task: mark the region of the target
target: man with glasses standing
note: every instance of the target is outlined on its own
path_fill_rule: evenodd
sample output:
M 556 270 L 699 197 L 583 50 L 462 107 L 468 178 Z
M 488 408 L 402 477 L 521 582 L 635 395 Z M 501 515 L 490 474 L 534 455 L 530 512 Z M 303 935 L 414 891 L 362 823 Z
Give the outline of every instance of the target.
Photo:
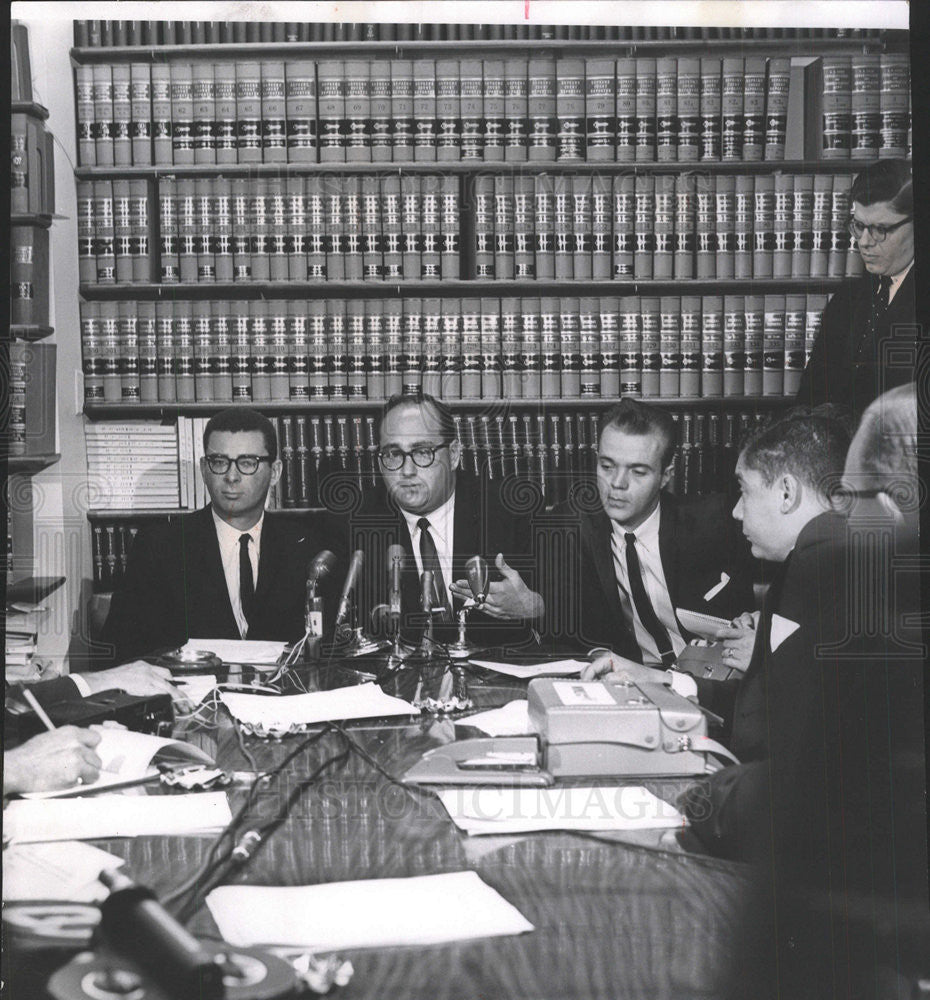
M 189 638 L 294 640 L 303 634 L 307 566 L 316 553 L 332 546 L 333 531 L 327 532 L 318 519 L 298 519 L 264 511 L 268 491 L 282 475 L 274 428 L 268 419 L 256 411 L 238 407 L 217 412 L 206 425 L 200 471 L 212 502 L 207 507 L 169 522 L 144 528 L 136 536 L 123 580 L 115 593 L 102 636 L 116 663 L 183 643 Z
M 466 561 L 477 554 L 486 558 L 492 575 L 488 595 L 481 611 L 473 613 L 469 635 L 474 640 L 491 645 L 526 638 L 543 613 L 543 599 L 527 585 L 514 565 L 529 553 L 529 518 L 506 508 L 493 481 L 456 474 L 462 451 L 450 409 L 428 394 L 393 397 L 385 406 L 381 416 L 379 461 L 385 493 L 372 496 L 363 508 L 367 523 L 381 530 L 368 532 L 381 545 L 400 544 L 406 553 L 402 578 L 402 621 L 405 637 L 414 638 L 417 628 L 410 628 L 420 607 L 420 580 L 424 569 L 433 571 L 434 589 L 433 602 L 436 620 L 449 626 L 436 628 L 436 638 L 443 642 L 454 638 L 454 598 L 471 597 L 465 570 Z M 369 579 L 374 595 L 385 592 L 382 580 Z M 384 564 L 373 553 L 368 565 Z
M 879 160 L 856 177 L 850 192 L 851 201 L 850 234 L 855 238 L 867 275 L 848 281 L 834 294 L 823 313 L 822 327 L 801 380 L 797 403 L 814 406 L 824 402 L 846 405 L 858 417 L 878 394 L 913 380 L 916 344 L 913 195 L 910 167 L 904 160 Z

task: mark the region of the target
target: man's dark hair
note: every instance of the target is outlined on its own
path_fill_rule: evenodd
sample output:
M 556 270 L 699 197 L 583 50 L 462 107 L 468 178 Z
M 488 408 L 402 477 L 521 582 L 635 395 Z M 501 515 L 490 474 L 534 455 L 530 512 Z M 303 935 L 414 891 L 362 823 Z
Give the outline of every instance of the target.
M 917 407 L 916 386 L 913 382 L 888 391 L 872 402 L 863 415 L 858 434 L 862 435 L 861 471 L 872 478 L 877 489 L 906 480 L 916 488 L 918 480 L 917 441 Z
M 907 216 L 913 216 L 913 194 L 911 170 L 907 162 L 900 159 L 883 159 L 870 165 L 856 177 L 850 191 L 850 202 L 857 202 L 863 205 L 870 205 L 881 202 L 889 202 L 894 211 Z
M 397 409 L 418 409 L 422 412 L 425 423 L 438 434 L 442 443 L 450 443 L 457 438 L 456 425 L 451 411 L 448 406 L 428 393 L 418 392 L 414 394 L 394 394 L 386 403 L 381 411 L 379 426 L 383 423 L 389 413 Z
M 843 470 L 851 436 L 845 420 L 837 416 L 835 411 L 808 410 L 799 407 L 788 414 L 775 418 L 750 434 L 743 446 L 740 457 L 746 467 L 759 473 L 767 486 L 771 486 L 780 475 L 790 474 L 825 498 L 829 498 L 832 489 Z
M 673 460 L 676 446 L 676 430 L 674 420 L 665 409 L 632 399 L 622 399 L 604 414 L 599 423 L 599 438 L 607 428 L 612 427 L 629 434 L 645 436 L 659 436 L 664 442 L 661 460 L 661 468 L 665 469 Z
M 203 443 L 205 454 L 210 436 L 213 432 L 227 432 L 232 433 L 257 431 L 262 434 L 267 452 L 272 462 L 277 459 L 277 442 L 275 429 L 270 420 L 258 411 L 245 407 L 231 407 L 220 411 L 211 417 L 204 428 Z

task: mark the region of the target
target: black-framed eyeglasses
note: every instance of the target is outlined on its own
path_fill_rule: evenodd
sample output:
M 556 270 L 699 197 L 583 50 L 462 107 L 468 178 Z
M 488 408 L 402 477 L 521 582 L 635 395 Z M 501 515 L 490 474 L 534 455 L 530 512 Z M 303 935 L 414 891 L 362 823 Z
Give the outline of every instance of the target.
M 210 454 L 205 456 L 206 463 L 211 472 L 218 475 L 226 474 L 231 465 L 235 464 L 240 474 L 245 475 L 254 475 L 258 470 L 262 462 L 272 463 L 270 456 L 240 455 L 233 459 L 228 456 L 219 454 Z
M 379 461 L 384 468 L 390 471 L 396 471 L 402 468 L 407 457 L 410 457 L 415 465 L 420 468 L 426 468 L 433 464 L 436 452 L 440 449 L 449 447 L 449 442 L 435 445 L 419 445 L 409 451 L 393 446 L 384 447 L 378 452 Z
M 858 240 L 867 230 L 871 239 L 875 243 L 882 243 L 888 235 L 913 220 L 910 216 L 891 225 L 871 224 L 863 224 L 854 217 L 850 218 L 847 224 L 848 232 Z

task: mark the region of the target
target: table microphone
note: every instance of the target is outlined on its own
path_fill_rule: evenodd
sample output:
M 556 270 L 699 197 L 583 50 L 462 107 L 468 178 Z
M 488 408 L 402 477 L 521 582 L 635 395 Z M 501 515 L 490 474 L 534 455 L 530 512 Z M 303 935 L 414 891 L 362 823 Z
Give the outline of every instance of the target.
M 163 908 L 149 889 L 138 885 L 120 872 L 104 871 L 99 878 L 110 890 L 110 895 L 101 904 L 101 929 L 112 946 L 134 960 L 174 997 L 180 1000 L 221 1000 L 225 995 L 222 968 L 210 952 Z
M 389 616 L 390 626 L 394 633 L 399 632 L 402 603 L 401 581 L 405 558 L 405 551 L 402 545 L 394 544 L 388 547 L 387 553 L 389 577 Z
M 364 559 L 363 550 L 355 550 L 350 563 L 340 597 L 334 626 L 338 628 L 345 624 L 349 614 L 350 600 L 358 579 Z
M 481 555 L 475 555 L 466 561 L 466 576 L 476 604 L 480 606 L 486 600 L 490 581 L 488 563 Z
M 323 633 L 323 609 L 322 600 L 317 594 L 317 586 L 319 582 L 330 574 L 336 563 L 336 556 L 330 550 L 321 550 L 308 565 L 306 586 L 305 619 L 306 634 L 320 637 Z

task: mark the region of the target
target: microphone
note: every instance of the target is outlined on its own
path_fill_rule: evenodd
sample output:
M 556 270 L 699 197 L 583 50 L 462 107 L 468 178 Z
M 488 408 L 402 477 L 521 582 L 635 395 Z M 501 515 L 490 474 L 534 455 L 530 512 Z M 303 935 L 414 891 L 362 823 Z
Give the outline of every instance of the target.
M 336 564 L 336 557 L 332 551 L 324 549 L 317 554 L 308 565 L 307 576 L 307 597 L 315 597 L 317 584 L 330 575 Z
M 481 605 L 486 600 L 489 586 L 489 568 L 486 560 L 481 555 L 475 555 L 466 561 L 466 576 L 471 590 L 477 605 Z
M 401 579 L 405 558 L 405 551 L 402 545 L 394 544 L 388 547 L 387 553 L 389 577 L 389 609 L 392 625 L 396 628 L 399 624 L 401 613 Z
M 431 614 L 433 608 L 434 598 L 433 572 L 430 570 L 424 570 L 421 576 L 421 595 L 420 602 L 422 611 L 427 614 Z
M 350 597 L 356 585 L 363 563 L 364 555 L 362 550 L 355 550 L 350 563 L 340 597 L 335 622 L 336 629 L 344 625 L 349 613 Z

